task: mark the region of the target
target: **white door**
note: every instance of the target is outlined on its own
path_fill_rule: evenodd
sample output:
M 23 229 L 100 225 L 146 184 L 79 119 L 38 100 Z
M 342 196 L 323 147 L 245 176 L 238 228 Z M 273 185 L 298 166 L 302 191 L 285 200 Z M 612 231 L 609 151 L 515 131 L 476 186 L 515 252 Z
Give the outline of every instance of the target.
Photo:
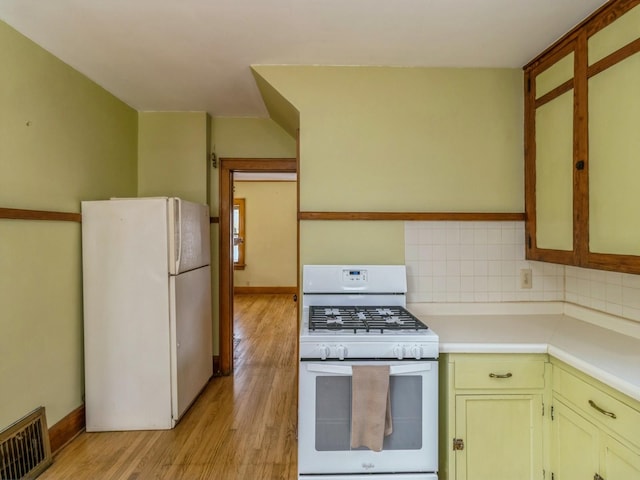
M 209 380 L 213 373 L 212 356 L 212 331 L 211 308 L 210 267 L 206 266 L 170 277 L 171 305 L 172 387 L 172 414 L 175 421 L 180 418 Z

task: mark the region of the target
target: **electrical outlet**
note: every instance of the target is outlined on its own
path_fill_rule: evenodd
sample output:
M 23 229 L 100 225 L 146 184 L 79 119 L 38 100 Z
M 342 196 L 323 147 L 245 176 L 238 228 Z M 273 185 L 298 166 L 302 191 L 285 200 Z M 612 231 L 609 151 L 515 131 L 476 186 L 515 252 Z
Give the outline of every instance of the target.
M 520 288 L 523 289 L 531 289 L 532 287 L 532 271 L 529 267 L 529 269 L 521 269 L 520 272 Z

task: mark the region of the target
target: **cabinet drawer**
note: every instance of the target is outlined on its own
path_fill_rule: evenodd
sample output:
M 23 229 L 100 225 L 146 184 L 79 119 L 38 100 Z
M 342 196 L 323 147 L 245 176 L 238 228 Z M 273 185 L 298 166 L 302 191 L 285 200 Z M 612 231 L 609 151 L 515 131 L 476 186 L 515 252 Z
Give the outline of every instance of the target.
M 543 389 L 544 383 L 545 359 L 528 357 L 522 358 L 515 358 L 511 355 L 504 357 L 497 355 L 489 355 L 486 359 L 481 356 L 455 359 L 455 389 Z
M 593 420 L 607 427 L 612 431 L 640 447 L 640 412 L 598 388 L 595 383 L 591 384 L 560 368 L 554 366 L 553 379 L 553 391 L 567 400 Z

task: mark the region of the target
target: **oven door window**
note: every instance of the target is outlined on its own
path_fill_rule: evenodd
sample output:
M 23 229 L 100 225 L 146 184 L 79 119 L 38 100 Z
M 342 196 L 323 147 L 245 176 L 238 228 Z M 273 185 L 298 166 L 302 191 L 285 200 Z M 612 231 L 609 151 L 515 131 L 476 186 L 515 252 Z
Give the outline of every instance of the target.
M 351 424 L 351 376 L 318 376 L 316 382 L 315 447 L 317 451 L 345 451 L 352 450 L 350 446 Z M 422 377 L 418 375 L 390 376 L 390 387 L 391 409 L 393 424 L 393 433 L 384 439 L 383 450 L 418 450 L 422 448 L 423 429 L 422 406 L 423 399 L 422 382 Z

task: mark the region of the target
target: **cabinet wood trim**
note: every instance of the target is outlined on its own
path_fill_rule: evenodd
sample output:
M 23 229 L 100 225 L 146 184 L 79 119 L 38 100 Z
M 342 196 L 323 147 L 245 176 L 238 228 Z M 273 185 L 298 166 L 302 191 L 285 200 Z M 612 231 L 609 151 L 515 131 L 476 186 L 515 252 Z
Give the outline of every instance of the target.
M 53 221 L 62 221 L 81 222 L 81 213 L 35 210 L 4 208 L 0 208 L 0 219 L 36 220 Z
M 541 261 L 545 262 L 562 264 L 567 265 L 574 265 L 573 259 L 574 255 L 574 251 L 568 251 L 545 249 L 538 248 L 534 246 L 527 248 L 527 253 L 526 258 L 529 260 Z
M 568 80 L 562 84 L 543 95 L 539 98 L 535 100 L 535 108 L 540 107 L 574 88 L 574 78 Z
M 601 253 L 587 252 L 586 258 L 584 264 L 585 267 L 589 268 L 613 271 L 625 273 L 640 274 L 640 256 L 613 254 L 605 254 Z
M 298 214 L 299 220 L 362 220 L 385 221 L 521 221 L 525 220 L 525 214 L 517 212 L 516 213 L 464 212 L 326 212 L 304 211 Z
M 587 253 L 589 242 L 589 188 L 588 184 L 589 158 L 588 138 L 589 132 L 588 113 L 588 80 L 587 75 L 588 59 L 587 44 L 588 40 L 586 31 L 581 30 L 576 39 L 574 85 L 574 98 L 573 163 L 573 246 L 575 254 L 575 259 L 578 264 L 583 264 Z M 584 168 L 579 170 L 576 166 L 580 162 L 584 162 Z
M 524 74 L 524 97 L 525 101 L 524 110 L 524 121 L 525 125 L 524 134 L 525 185 L 524 183 L 525 197 L 525 210 L 526 214 L 525 229 L 525 249 L 527 253 L 527 257 L 537 252 L 536 231 L 536 204 L 535 195 L 536 175 L 535 162 L 536 152 L 535 101 L 536 95 L 535 82 L 535 78 L 530 70 L 526 70 Z

